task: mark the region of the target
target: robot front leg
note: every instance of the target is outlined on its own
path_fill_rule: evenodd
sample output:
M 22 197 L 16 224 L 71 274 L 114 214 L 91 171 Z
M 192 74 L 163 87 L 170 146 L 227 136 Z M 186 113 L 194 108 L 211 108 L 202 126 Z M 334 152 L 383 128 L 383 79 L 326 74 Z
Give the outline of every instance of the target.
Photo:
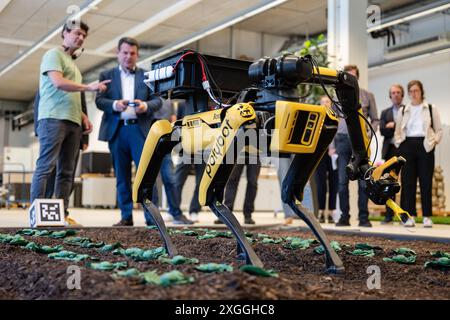
M 326 264 L 327 272 L 333 274 L 342 273 L 345 269 L 342 261 L 340 258 L 331 246 L 329 241 L 324 231 L 317 220 L 313 213 L 311 212 L 295 199 L 291 199 L 288 204 L 292 209 L 308 226 L 314 234 L 324 248 L 326 257 Z
M 291 163 L 287 174 L 283 181 L 282 188 L 282 200 L 289 205 L 294 212 L 305 222 L 325 249 L 327 273 L 341 273 L 345 270 L 342 261 L 336 253 L 330 246 L 330 242 L 321 226 L 313 213 L 303 206 L 299 200 L 302 198 L 303 190 L 310 176 L 310 173 L 314 171 L 316 165 L 320 160 L 323 154 L 318 151 L 312 154 L 299 154 L 295 155 Z
M 209 206 L 214 213 L 220 220 L 226 224 L 228 228 L 232 231 L 237 240 L 238 244 L 238 254 L 243 254 L 245 258 L 247 264 L 249 264 L 263 268 L 263 263 L 256 254 L 251 245 L 247 239 L 244 232 L 235 216 L 231 210 L 221 202 L 215 198 Z
M 246 237 L 242 228 L 231 210 L 222 203 L 224 189 L 227 182 L 235 165 L 238 154 L 241 150 L 237 150 L 237 144 L 238 136 L 244 131 L 242 129 L 244 125 L 255 122 L 256 116 L 255 112 L 252 106 L 246 103 L 237 104 L 226 110 L 225 116 L 221 124 L 220 133 L 215 140 L 204 171 L 200 185 L 199 192 L 199 201 L 201 205 L 208 205 L 217 217 L 232 231 L 238 242 L 238 254 L 242 253 L 245 257 L 247 264 L 251 264 L 263 268 L 263 264 L 254 251 Z
M 162 161 L 165 155 L 170 152 L 179 141 L 172 141 L 172 133 L 174 130 L 168 120 L 160 120 L 153 124 L 146 139 L 133 186 L 133 201 L 136 203 L 141 203 L 145 211 L 150 214 L 163 240 L 167 253 L 172 257 L 177 255 L 177 251 L 172 242 L 163 219 L 157 207 L 151 202 L 153 189 L 157 177 L 161 166 Z
M 164 246 L 169 256 L 172 257 L 178 254 L 177 250 L 173 244 L 169 235 L 163 219 L 158 208 L 148 199 L 150 198 L 145 198 L 142 202 L 143 207 L 146 212 L 149 213 L 159 232 L 164 242 Z

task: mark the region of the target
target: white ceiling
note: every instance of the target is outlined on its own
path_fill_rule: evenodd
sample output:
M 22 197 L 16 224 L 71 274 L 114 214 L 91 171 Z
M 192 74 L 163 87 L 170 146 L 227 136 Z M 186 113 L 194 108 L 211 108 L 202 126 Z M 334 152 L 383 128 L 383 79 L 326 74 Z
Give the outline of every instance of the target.
M 102 0 L 95 10 L 91 10 L 81 18 L 90 26 L 89 35 L 85 43 L 85 53 L 77 62 L 81 70 L 85 71 L 108 60 L 103 51 L 101 56 L 94 51 L 119 36 L 127 35 L 127 31 L 141 24 L 148 19 L 158 15 L 171 6 L 175 5 L 174 10 L 176 14 L 176 7 L 188 3 L 181 12 L 161 21 L 150 29 L 136 36 L 142 43 L 158 46 L 165 46 L 181 38 L 203 29 L 221 20 L 266 1 L 257 0 L 128 0 Z M 0 13 L 0 70 L 7 66 L 28 49 L 30 45 L 36 43 L 62 23 L 67 15 L 66 9 L 71 5 L 77 5 L 81 7 L 88 1 L 80 0 L 14 0 L 9 2 Z M 0 99 L 21 100 L 31 100 L 37 88 L 40 59 L 49 46 L 43 46 L 6 73 L 0 76 Z M 56 46 L 62 42 L 58 33 L 46 44 Z M 113 58 L 115 46 L 110 46 L 109 54 Z
M 85 53 L 77 62 L 82 72 L 90 69 L 114 57 L 115 46 L 108 45 L 106 50 L 98 51 L 103 45 L 114 44 L 116 38 L 124 35 L 145 22 L 151 28 L 134 35 L 141 43 L 160 47 L 169 45 L 248 9 L 267 2 L 267 0 L 104 0 L 81 18 L 90 26 L 89 35 L 85 43 Z M 2 69 L 9 65 L 25 51 L 60 25 L 67 15 L 66 9 L 71 5 L 83 6 L 91 0 L 0 0 L 0 75 Z M 326 30 L 326 10 L 327 0 L 289 0 L 284 3 L 237 24 L 234 28 L 284 36 L 316 34 Z M 61 43 L 59 32 L 43 46 L 0 77 L 0 99 L 30 101 L 37 88 L 40 59 L 46 50 Z M 393 0 L 393 2 L 407 2 L 412 0 Z

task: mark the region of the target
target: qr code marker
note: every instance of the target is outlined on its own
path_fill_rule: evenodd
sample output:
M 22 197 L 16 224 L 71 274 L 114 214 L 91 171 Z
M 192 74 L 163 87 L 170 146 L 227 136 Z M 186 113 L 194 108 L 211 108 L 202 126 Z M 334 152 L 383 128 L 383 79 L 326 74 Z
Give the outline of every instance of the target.
M 60 219 L 61 209 L 59 203 L 41 203 L 40 211 L 41 213 L 41 221 L 47 221 L 45 222 L 55 221 L 59 221 Z

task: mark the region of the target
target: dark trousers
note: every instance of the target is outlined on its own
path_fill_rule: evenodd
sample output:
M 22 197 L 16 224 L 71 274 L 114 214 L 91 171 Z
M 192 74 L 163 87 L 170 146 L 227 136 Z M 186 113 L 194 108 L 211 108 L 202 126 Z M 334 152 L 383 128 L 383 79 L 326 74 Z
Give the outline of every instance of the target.
M 175 173 L 175 179 L 179 196 L 177 199 L 178 203 L 176 204 L 178 208 L 181 206 L 181 195 L 183 187 L 186 181 L 190 171 L 193 165 L 195 169 L 196 181 L 193 197 L 192 197 L 189 208 L 189 213 L 197 213 L 201 211 L 201 205 L 199 204 L 198 195 L 200 182 L 203 175 L 203 172 L 205 168 L 205 164 L 189 164 L 182 163 L 176 166 Z
M 326 207 L 326 196 L 328 191 L 328 209 L 332 210 L 336 209 L 336 199 L 338 188 L 338 170 L 333 170 L 331 157 L 326 153 L 319 163 L 317 167 L 315 172 L 314 177 L 317 187 L 318 202 L 318 206 L 319 210 L 324 210 Z
M 38 134 L 40 146 L 39 156 L 36 163 L 36 167 L 31 187 L 31 203 L 36 199 L 44 198 L 52 187 L 48 187 L 48 182 L 52 175 L 56 166 L 56 175 L 54 189 L 56 198 L 63 199 L 65 211 L 67 213 L 69 198 L 72 189 L 74 172 L 76 164 L 75 160 L 79 151 L 80 140 L 82 133 L 79 125 L 70 121 L 54 119 L 39 119 Z
M 57 168 L 55 166 L 55 168 L 52 173 L 49 177 L 47 181 L 46 187 L 45 196 L 46 199 L 50 199 L 53 197 L 55 184 Z M 74 180 L 76 168 L 76 164 L 78 163 L 79 155 L 80 155 L 80 151 L 79 151 L 76 156 L 75 159 L 75 165 L 73 173 L 73 177 L 72 179 Z M 70 194 L 73 192 L 74 187 L 74 183 L 72 183 L 72 188 Z
M 424 150 L 423 142 L 424 138 L 406 138 L 406 140 L 400 145 L 399 150 L 400 155 L 406 159 L 406 163 L 401 172 L 401 182 L 402 186 L 401 195 L 401 205 L 403 209 L 407 211 L 413 216 L 417 216 L 416 205 L 416 197 L 417 179 L 419 179 L 421 198 L 421 203 L 424 217 L 428 217 L 432 216 L 432 181 L 435 161 L 434 154 L 434 150 L 428 153 Z
M 336 134 L 335 141 L 336 151 L 338 155 L 338 170 L 339 180 L 338 189 L 340 204 L 340 208 L 342 212 L 341 219 L 347 219 L 350 217 L 349 213 L 350 209 L 349 200 L 349 179 L 346 172 L 346 168 L 351 158 L 352 153 L 351 144 L 348 134 Z M 365 191 L 366 187 L 366 183 L 362 180 L 358 180 L 358 198 L 359 220 L 363 220 L 368 219 L 369 212 L 368 211 L 368 197 Z
M 127 125 L 121 124 L 112 140 L 109 141 L 109 148 L 112 156 L 112 160 L 116 177 L 116 183 L 118 204 L 121 211 L 122 220 L 132 220 L 132 211 L 133 207 L 131 178 L 132 160 L 135 164 L 136 168 L 138 167 L 143 148 L 145 142 L 145 138 L 137 124 Z M 145 210 L 144 212 L 145 219 L 147 224 L 153 224 L 151 217 Z M 152 201 L 157 204 L 157 194 L 156 183 L 153 191 L 154 195 Z
M 169 213 L 174 217 L 182 215 L 182 212 L 180 208 L 180 202 L 181 194 L 177 188 L 177 183 L 171 156 L 170 154 L 167 154 L 162 161 L 160 172 L 166 195 L 169 209 Z
M 245 197 L 243 211 L 245 218 L 251 218 L 251 216 L 254 211 L 254 202 L 256 197 L 257 191 L 257 182 L 260 172 L 261 166 L 258 162 L 258 164 L 237 164 L 234 168 L 228 181 L 226 185 L 224 199 L 224 203 L 232 212 L 240 179 L 244 166 L 246 166 L 247 184 Z
M 396 148 L 394 144 L 389 144 L 389 146 L 385 156 L 385 160 L 387 161 L 391 158 L 399 155 L 398 148 Z M 386 217 L 388 220 L 392 219 L 394 214 L 391 208 L 389 208 L 386 204 Z M 395 196 L 391 198 L 393 199 L 391 200 L 395 200 Z

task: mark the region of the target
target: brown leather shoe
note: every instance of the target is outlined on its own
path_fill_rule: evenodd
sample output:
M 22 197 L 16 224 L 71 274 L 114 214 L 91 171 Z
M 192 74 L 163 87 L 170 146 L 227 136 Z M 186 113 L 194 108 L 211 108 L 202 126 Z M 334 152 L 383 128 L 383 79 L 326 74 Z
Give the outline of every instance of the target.
M 133 220 L 124 220 L 122 218 L 119 222 L 113 225 L 115 227 L 133 226 L 134 224 L 133 225 Z

